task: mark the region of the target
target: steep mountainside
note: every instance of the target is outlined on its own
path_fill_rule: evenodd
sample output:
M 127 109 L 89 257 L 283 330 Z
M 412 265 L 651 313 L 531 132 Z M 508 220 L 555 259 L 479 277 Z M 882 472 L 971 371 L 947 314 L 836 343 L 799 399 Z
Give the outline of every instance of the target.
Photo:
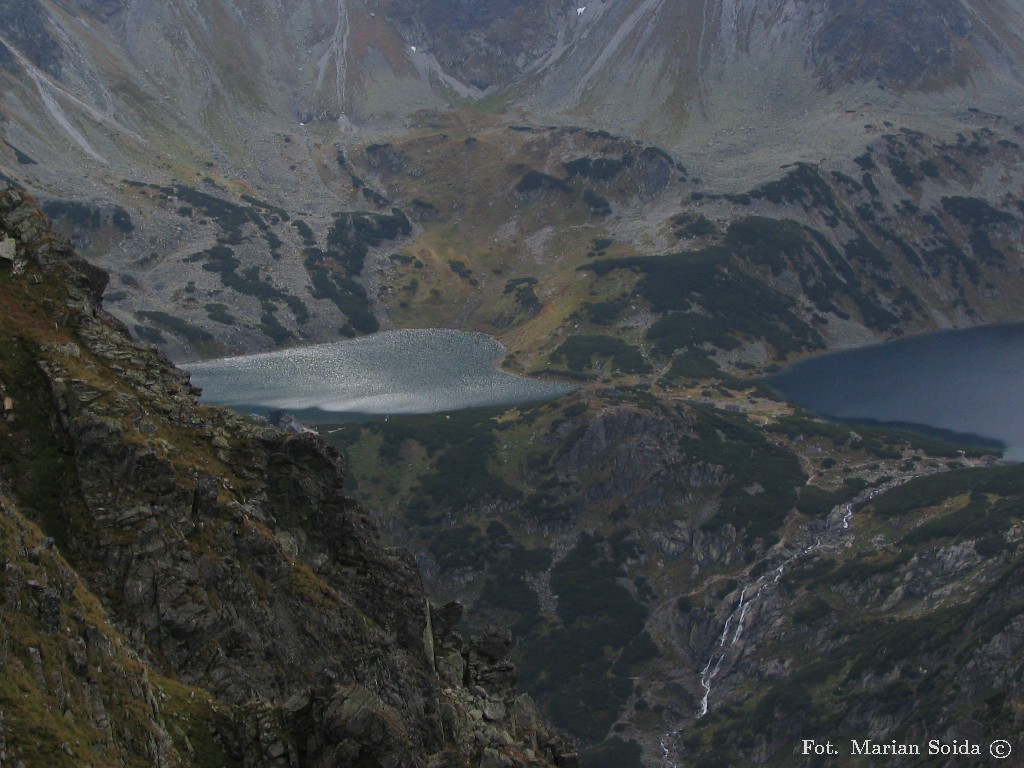
M 432 593 L 471 602 L 474 617 L 512 625 L 523 682 L 556 722 L 581 741 L 587 766 L 818 765 L 798 755 L 803 738 L 839 743 L 848 757 L 850 739 L 921 744 L 970 740 L 983 745 L 1003 737 L 1020 750 L 1020 702 L 1024 684 L 1019 656 L 1022 603 L 1016 575 L 1022 561 L 1024 471 L 1019 466 L 990 468 L 993 457 L 905 433 L 821 423 L 778 403 L 750 385 L 710 386 L 685 398 L 624 384 L 586 388 L 568 399 L 538 406 L 402 418 L 332 429 L 330 438 L 350 457 L 357 495 L 380 516 L 390 535 L 414 550 Z
M 404 227 L 381 231 L 338 259 L 337 213 L 366 210 L 390 216 L 395 205 L 421 229 L 440 238 L 446 234 L 417 201 L 434 205 L 442 221 L 453 219 L 435 200 L 451 182 L 488 208 L 493 224 L 476 231 L 468 218 L 459 222 L 477 242 L 519 229 L 531 250 L 545 252 L 545 226 L 517 217 L 514 189 L 530 167 L 565 179 L 561 164 L 601 152 L 600 142 L 550 141 L 546 146 L 501 132 L 525 126 L 580 125 L 660 148 L 691 172 L 686 184 L 657 184 L 623 200 L 604 193 L 626 178 L 592 178 L 588 209 L 603 212 L 602 197 L 636 223 L 594 233 L 639 245 L 684 209 L 727 223 L 737 213 L 689 205 L 693 191 L 739 195 L 780 177 L 780 167 L 799 161 L 860 179 L 852 160 L 883 135 L 907 128 L 929 139 L 914 162 L 931 162 L 921 195 L 968 195 L 994 202 L 1007 188 L 998 174 L 1014 172 L 1013 158 L 972 156 L 963 173 L 943 162 L 941 147 L 989 130 L 993 140 L 1013 141 L 1021 102 L 1021 13 L 1010 2 L 949 4 L 943 13 L 923 12 L 918 3 L 676 3 L 630 0 L 575 6 L 549 0 L 501 3 L 362 2 L 230 3 L 31 1 L 5 4 L 0 46 L 1 173 L 43 198 L 84 253 L 115 274 L 109 305 L 119 319 L 179 358 L 337 338 L 338 332 L 362 333 L 390 319 L 378 293 L 396 289 L 363 272 L 363 262 L 393 253 Z M 462 158 L 411 158 L 405 181 L 384 155 L 364 157 L 364 149 L 392 143 L 425 146 L 431 135 L 482 140 Z M 877 201 L 893 208 L 910 193 L 882 184 Z M 473 172 L 479 165 L 500 171 L 492 180 Z M 582 194 L 587 176 L 575 173 L 574 186 Z
M 0 194 L 4 259 L 0 263 L 0 386 L 4 418 L 0 428 L 0 498 L 3 548 L 0 715 L 4 759 L 23 765 L 241 765 L 245 766 L 526 765 L 572 764 L 572 757 L 545 730 L 528 698 L 516 696 L 507 633 L 492 627 L 465 645 L 459 634 L 460 606 L 435 609 L 426 600 L 414 562 L 407 552 L 385 547 L 363 512 L 343 494 L 344 463 L 318 438 L 256 427 L 225 411 L 198 406 L 187 379 L 154 350 L 134 343 L 97 305 L 106 278 L 51 235 L 31 200 L 8 188 Z
M 942 328 L 1024 319 L 1024 14 L 1015 0 L 587 0 L 294 0 L 0 0 L 0 185 L 4 186 L 0 243 L 0 607 L 0 759 L 33 765 L 458 766 L 574 765 L 577 759 L 512 687 L 513 659 L 544 715 L 569 731 L 587 766 L 793 765 L 802 740 L 1007 740 L 1021 754 L 1021 470 L 995 466 L 994 446 L 955 446 L 890 430 L 828 425 L 781 403 L 757 378 L 801 356 Z M 197 403 L 197 394 L 151 345 L 181 361 L 428 325 L 488 331 L 508 346 L 507 370 L 579 382 L 579 392 L 554 403 L 332 427 L 330 441 L 284 435 Z M 29 193 L 88 263 L 47 231 Z M 471 605 L 463 642 L 455 597 Z

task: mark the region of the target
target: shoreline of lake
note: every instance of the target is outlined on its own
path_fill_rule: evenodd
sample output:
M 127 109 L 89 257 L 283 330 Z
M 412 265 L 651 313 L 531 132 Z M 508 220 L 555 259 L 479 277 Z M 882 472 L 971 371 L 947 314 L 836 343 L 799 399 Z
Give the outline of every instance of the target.
M 1019 397 L 1020 382 L 1024 381 L 1024 323 L 1010 323 L 936 332 L 802 360 L 765 379 L 765 383 L 786 400 L 819 415 L 849 424 L 889 425 L 921 432 L 943 433 L 955 439 L 990 447 L 1002 444 L 1006 460 L 1024 461 L 1024 398 Z

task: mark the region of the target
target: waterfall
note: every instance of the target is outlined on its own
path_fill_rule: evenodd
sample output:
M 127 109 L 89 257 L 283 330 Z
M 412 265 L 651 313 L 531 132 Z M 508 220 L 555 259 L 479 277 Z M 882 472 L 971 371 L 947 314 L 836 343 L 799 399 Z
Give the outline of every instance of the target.
M 698 719 L 705 717 L 709 711 L 714 681 L 721 671 L 730 652 L 742 638 L 748 613 L 766 590 L 776 584 L 792 564 L 826 545 L 833 544 L 851 529 L 852 521 L 857 507 L 883 493 L 923 475 L 916 475 L 889 481 L 880 486 L 863 491 L 853 499 L 834 507 L 824 521 L 824 533 L 757 577 L 741 588 L 738 601 L 727 616 L 712 652 L 700 673 L 700 682 L 703 692 L 699 706 L 695 714 Z M 671 731 L 661 738 L 660 743 L 667 768 L 679 768 L 673 756 L 677 749 L 672 743 L 683 729 L 679 728 Z M 832 525 L 833 519 L 838 519 L 842 525 Z M 759 564 L 765 564 L 771 558 L 764 558 Z

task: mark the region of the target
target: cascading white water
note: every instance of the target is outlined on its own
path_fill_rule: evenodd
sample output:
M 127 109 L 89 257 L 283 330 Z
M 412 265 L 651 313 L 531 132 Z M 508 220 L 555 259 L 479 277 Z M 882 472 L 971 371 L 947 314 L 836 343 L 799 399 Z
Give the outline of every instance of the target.
M 805 556 L 821 546 L 821 540 L 817 539 L 813 544 L 792 555 L 773 569 L 764 573 L 756 580 L 742 589 L 739 602 L 727 618 L 716 648 L 701 673 L 701 684 L 704 691 L 700 707 L 697 713 L 698 718 L 704 717 L 708 712 L 711 684 L 720 671 L 729 651 L 741 640 L 745 624 L 745 620 L 750 608 L 767 588 L 777 583 L 789 565 L 797 559 Z M 731 640 L 726 644 L 734 617 L 736 621 Z M 748 600 L 747 593 L 752 589 L 753 593 Z
M 698 719 L 705 717 L 709 712 L 713 683 L 723 668 L 730 652 L 742 638 L 746 617 L 766 589 L 776 584 L 792 564 L 824 546 L 832 543 L 850 529 L 853 517 L 857 506 L 909 481 L 927 475 L 919 475 L 890 481 L 880 486 L 864 491 L 851 500 L 833 508 L 825 521 L 825 533 L 810 544 L 801 548 L 742 588 L 738 602 L 727 616 L 717 642 L 699 676 L 703 693 L 699 707 L 695 714 Z M 660 744 L 667 768 L 679 768 L 674 756 L 677 748 L 672 744 L 682 729 L 675 729 L 661 738 Z M 832 525 L 834 519 L 840 519 L 841 525 Z

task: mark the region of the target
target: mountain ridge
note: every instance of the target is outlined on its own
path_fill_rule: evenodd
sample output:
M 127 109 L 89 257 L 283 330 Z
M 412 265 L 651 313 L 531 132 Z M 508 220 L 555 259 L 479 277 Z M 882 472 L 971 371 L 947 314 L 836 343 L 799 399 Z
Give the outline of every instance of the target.
M 155 350 L 132 341 L 98 306 L 105 276 L 52 236 L 30 198 L 7 187 L 0 195 L 4 241 L 15 240 L 14 254 L 0 265 L 4 339 L 0 356 L 0 387 L 5 395 L 0 461 L 4 525 L 16 533 L 4 538 L 4 607 L 17 617 L 0 630 L 5 667 L 13 671 L 0 693 L 5 746 L 10 759 L 52 765 L 197 765 L 186 722 L 211 744 L 202 764 L 264 766 L 349 764 L 458 766 L 490 760 L 495 765 L 573 765 L 573 753 L 546 730 L 529 698 L 516 695 L 506 633 L 492 628 L 464 644 L 459 633 L 460 606 L 431 607 L 410 553 L 383 545 L 372 522 L 343 492 L 344 461 L 316 436 L 283 434 L 196 403 L 197 390 Z M 109 653 L 123 671 L 98 680 L 79 656 Z M 103 732 L 110 717 L 127 721 L 126 729 Z M 95 631 L 110 639 L 102 646 L 88 636 Z

